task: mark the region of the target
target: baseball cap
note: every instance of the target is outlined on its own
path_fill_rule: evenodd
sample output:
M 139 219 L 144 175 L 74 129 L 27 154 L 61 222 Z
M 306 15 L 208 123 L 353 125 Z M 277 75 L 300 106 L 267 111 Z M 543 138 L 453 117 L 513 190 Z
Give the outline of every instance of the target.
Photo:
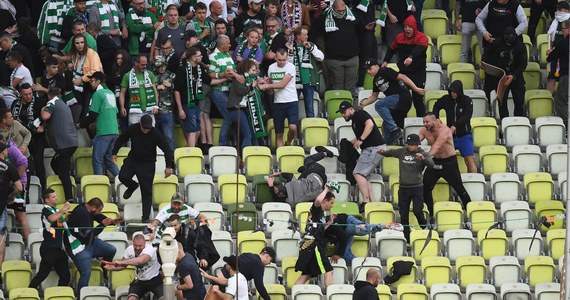
M 276 255 L 276 251 L 271 247 L 266 247 L 262 249 L 261 254 L 267 254 L 272 258 L 272 262 L 274 262 Z
M 236 270 L 237 268 L 237 257 L 238 256 L 233 255 L 229 256 L 223 257 L 223 261 L 227 263 L 233 270 Z
M 197 35 L 195 31 L 193 30 L 188 30 L 186 31 L 185 31 L 183 39 L 189 39 L 193 37 L 197 37 Z
M 154 126 L 152 125 L 153 121 L 152 118 L 150 115 L 146 114 L 142 116 L 140 120 L 140 123 L 143 129 L 150 129 Z
M 171 199 L 171 202 L 178 202 L 183 204 L 184 202 L 184 198 L 182 194 L 178 192 L 174 194 Z
M 103 72 L 99 71 L 95 72 L 91 75 L 87 77 L 91 79 L 96 79 L 101 81 L 103 82 L 104 80 L 105 82 L 106 76 Z
M 339 105 L 339 109 L 335 112 L 338 113 L 344 113 L 348 108 L 352 108 L 354 106 L 348 101 L 344 101 Z
M 559 9 L 565 9 L 570 10 L 570 4 L 566 1 L 561 1 L 557 3 L 556 8 Z
M 248 4 L 255 3 L 257 3 L 258 4 L 263 2 L 263 0 L 248 0 Z
M 4 151 L 5 149 L 9 148 L 9 145 L 2 142 L 0 142 L 0 152 Z
M 372 66 L 375 65 L 379 65 L 378 60 L 374 58 L 371 58 L 367 60 L 366 61 L 363 66 L 363 68 L 367 70 L 368 69 Z
M 411 134 L 407 136 L 406 140 L 406 144 L 409 145 L 419 145 L 420 143 L 420 139 L 419 135 L 415 134 Z

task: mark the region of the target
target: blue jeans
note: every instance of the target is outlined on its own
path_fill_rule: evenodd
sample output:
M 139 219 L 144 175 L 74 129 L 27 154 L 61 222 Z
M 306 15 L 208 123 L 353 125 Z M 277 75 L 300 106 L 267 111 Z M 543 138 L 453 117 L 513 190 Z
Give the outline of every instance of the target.
M 232 118 L 227 108 L 228 98 L 228 93 L 216 89 L 212 89 L 211 94 L 211 99 L 216 106 L 221 115 L 222 115 L 223 121 L 220 131 L 219 142 L 219 146 L 227 146 L 227 141 L 228 136 L 231 126 L 232 122 Z
M 378 99 L 375 104 L 375 109 L 383 120 L 382 127 L 382 132 L 383 136 L 386 141 L 390 141 L 390 132 L 397 129 L 398 127 L 393 118 L 391 114 L 391 110 L 396 108 L 399 100 L 399 94 L 394 94 L 396 95 L 391 95 L 386 97 L 382 99 Z
M 96 135 L 93 140 L 93 151 L 92 158 L 93 170 L 95 175 L 104 175 L 103 168 L 103 162 L 106 168 L 112 173 L 114 177 L 119 174 L 119 170 L 116 164 L 113 163 L 112 158 L 112 150 L 117 139 L 119 135 Z
M 302 86 L 302 90 L 297 90 L 298 94 L 298 97 L 302 92 L 304 103 L 306 116 L 307 118 L 312 117 L 314 117 L 314 108 L 313 104 L 314 100 L 314 93 L 315 87 L 308 84 L 303 84 Z
M 250 124 L 249 126 L 249 121 L 244 111 L 244 109 L 240 109 L 239 114 L 239 128 L 241 136 L 241 140 L 240 149 L 242 149 L 247 146 L 251 146 L 252 134 L 252 130 Z M 237 126 L 238 120 L 238 109 L 229 111 L 230 116 L 233 124 Z
M 88 246 L 81 252 L 74 256 L 70 253 L 70 249 L 68 249 L 68 253 L 73 260 L 80 274 L 80 277 L 78 283 L 78 292 L 83 286 L 88 286 L 90 278 L 91 272 L 91 262 L 93 258 L 101 257 L 107 261 L 112 261 L 114 257 L 116 252 L 116 248 L 110 244 L 101 240 L 97 238 L 94 238 L 89 246 Z
M 155 115 L 156 123 L 156 127 L 162 134 L 167 140 L 170 147 L 172 151 L 174 151 L 176 147 L 174 139 L 174 117 L 172 113 L 168 114 L 159 114 Z
M 347 262 L 351 262 L 355 256 L 352 251 L 351 247 L 354 241 L 354 236 L 363 236 L 372 232 L 376 232 L 382 230 L 383 226 L 382 224 L 365 224 L 360 220 L 350 215 L 349 215 L 346 222 L 345 233 L 348 238 L 345 251 L 343 257 Z

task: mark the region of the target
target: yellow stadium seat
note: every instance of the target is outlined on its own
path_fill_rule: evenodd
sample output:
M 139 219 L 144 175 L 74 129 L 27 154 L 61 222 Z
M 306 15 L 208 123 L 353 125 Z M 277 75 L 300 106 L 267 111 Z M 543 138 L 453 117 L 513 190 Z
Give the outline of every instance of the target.
M 522 34 L 523 42 L 527 51 L 527 63 L 530 59 L 530 52 L 532 48 L 532 43 L 530 37 L 526 34 Z
M 295 173 L 299 173 L 298 168 L 304 164 L 305 154 L 304 149 L 299 146 L 285 146 L 277 148 L 276 157 L 278 167 L 281 172 Z
M 390 193 L 392 202 L 396 205 L 398 205 L 399 201 L 399 195 L 398 197 L 399 187 L 399 174 L 391 174 L 389 177 L 389 181 Z M 385 157 L 381 160 L 383 161 L 390 158 Z
M 451 197 L 451 193 L 450 186 L 445 179 L 441 178 L 439 178 L 433 190 L 432 191 L 432 195 L 434 202 L 447 202 L 449 201 Z
M 255 232 L 249 231 L 241 231 L 237 233 L 237 237 L 236 241 L 238 245 L 239 253 L 260 253 L 263 248 L 267 246 L 264 232 L 259 231 Z
M 426 256 L 421 259 L 421 268 L 425 285 L 430 289 L 434 284 L 443 283 L 449 283 L 451 280 L 451 265 L 449 259 L 446 257 L 441 257 L 437 256 L 433 257 L 428 257 Z
M 564 223 L 565 223 L 563 214 L 565 214 L 565 210 L 562 202 L 551 200 L 546 201 L 541 201 L 536 203 L 534 213 L 537 219 L 544 217 L 552 224 L 548 228 L 543 225 L 540 226 L 540 230 L 544 232 L 546 231 L 564 228 Z
M 215 146 L 210 148 L 208 153 L 209 157 L 210 167 L 210 174 L 215 178 L 216 178 L 223 174 L 228 174 L 235 173 L 239 167 L 237 164 L 237 151 L 235 147 L 225 146 Z
M 37 289 L 31 288 L 26 288 L 16 288 L 9 292 L 9 300 L 40 300 L 40 297 Z
M 383 157 L 381 161 L 382 176 L 385 177 L 389 177 L 394 174 L 399 174 L 399 159 L 394 157 Z M 393 146 L 391 145 L 386 148 L 388 150 L 401 148 L 401 146 Z
M 531 125 L 529 119 L 525 117 L 520 117 L 513 116 L 509 117 L 506 117 L 501 120 L 501 129 L 503 136 L 505 146 L 510 147 L 517 145 L 527 145 L 531 142 L 532 134 L 532 130 Z
M 74 292 L 72 288 L 67 286 L 63 287 L 64 286 L 57 286 L 55 287 L 51 287 L 44 290 L 44 300 L 75 300 L 75 296 Z
M 539 56 L 539 63 L 544 65 L 547 64 L 547 50 L 549 49 L 548 34 L 539 34 L 536 38 L 536 46 L 538 50 Z
M 136 270 L 134 266 L 129 266 L 124 269 L 116 271 L 110 271 L 108 275 L 109 277 L 109 285 L 111 293 L 115 293 L 116 289 L 121 286 L 130 285 L 130 283 L 136 279 Z
M 431 239 L 429 243 L 424 248 L 425 243 L 430 232 L 429 230 L 415 230 L 410 232 L 410 244 L 412 252 L 413 257 L 417 260 L 421 260 L 425 257 L 433 257 L 439 255 L 440 245 L 440 240 L 437 232 L 433 231 L 431 233 Z M 423 252 L 421 250 L 423 249 Z
M 295 215 L 296 219 L 299 223 L 299 229 L 301 233 L 305 233 L 309 212 L 313 204 L 312 202 L 300 202 L 302 203 L 297 203 L 295 207 Z
M 328 120 L 331 121 L 342 116 L 341 114 L 336 112 L 340 104 L 344 101 L 348 101 L 352 103 L 353 101 L 353 97 L 351 92 L 346 90 L 329 90 L 325 92 L 324 99 L 324 103 L 326 108 L 325 110 L 327 114 Z
M 117 205 L 114 203 L 104 203 L 104 206 L 101 212 L 101 214 L 105 215 L 105 216 L 110 218 L 115 219 L 120 217 L 119 209 Z M 114 231 L 118 230 L 116 225 L 112 225 L 104 227 L 104 231 Z M 96 222 L 94 222 L 94 226 L 98 226 Z
M 530 90 L 533 89 L 540 89 L 542 85 L 542 74 L 539 63 L 533 62 L 528 62 L 525 70 L 523 74 L 525 81 L 525 87 Z
M 413 284 L 402 284 L 397 287 L 397 300 L 428 300 L 428 295 L 427 290 L 425 285 L 419 284 L 411 283 Z
M 87 202 L 91 199 L 96 198 L 96 197 L 100 199 L 104 202 L 108 202 L 112 195 L 111 190 L 111 185 L 108 176 L 104 175 L 86 175 L 81 178 L 81 189 L 84 201 Z
M 310 148 L 316 146 L 325 146 L 329 144 L 330 127 L 327 119 L 321 118 L 305 118 L 301 120 L 301 131 L 304 148 Z
M 270 174 L 272 169 L 272 158 L 271 151 L 268 147 L 260 146 L 248 146 L 244 148 L 242 157 L 244 164 L 246 176 L 251 177 L 257 175 Z
M 478 240 L 479 250 L 482 257 L 487 260 L 494 256 L 503 256 L 507 254 L 508 248 L 508 240 L 505 231 L 498 229 L 494 229 L 488 230 L 485 229 L 478 231 L 477 238 Z
M 465 89 L 474 89 L 476 86 L 476 75 L 474 66 L 470 63 L 464 63 L 458 62 L 456 63 L 452 63 L 448 64 L 447 68 L 448 74 L 448 82 L 452 82 L 456 80 L 460 80 L 462 82 Z
M 412 271 L 409 275 L 405 275 L 401 276 L 399 280 L 391 284 L 391 288 L 396 288 L 402 284 L 410 284 L 416 281 L 418 269 L 416 264 L 416 260 L 412 257 L 404 256 L 394 256 L 388 258 L 386 262 L 386 269 L 388 275 L 392 275 L 394 270 L 393 271 L 393 266 L 394 262 L 399 261 L 408 261 L 414 263 Z
M 459 62 L 459 57 L 458 52 L 459 54 L 461 50 L 462 38 L 460 35 L 442 35 L 437 37 L 437 45 L 438 51 L 440 58 L 440 63 L 443 65 L 447 65 L 451 63 Z
M 118 152 L 117 155 L 117 159 L 116 163 L 119 168 L 121 168 L 123 164 L 131 149 L 130 147 L 121 147 Z
M 480 46 L 478 41 L 476 35 L 473 35 L 472 38 L 470 46 L 471 51 L 473 60 L 473 63 L 476 65 L 480 65 L 481 57 L 482 55 Z M 484 74 L 484 72 L 481 72 L 481 74 Z M 482 78 L 480 79 L 485 79 L 483 78 Z
M 561 173 L 567 171 L 567 157 L 568 153 L 567 144 L 554 144 L 546 146 L 546 156 L 548 168 L 548 172 L 553 175 L 557 176 Z
M 58 204 L 62 204 L 66 202 L 65 195 L 61 181 L 57 175 L 51 175 L 47 177 L 46 182 L 47 188 L 53 189 L 58 197 L 57 205 Z M 76 191 L 75 193 L 76 188 L 76 184 L 74 178 L 70 176 L 72 185 L 72 192 L 75 199 Z
M 269 132 L 270 136 L 271 147 L 272 149 L 276 149 L 276 135 L 274 121 L 273 119 L 269 119 L 267 122 L 267 131 Z M 285 138 L 288 134 L 289 129 L 288 128 L 288 121 L 289 120 L 285 119 L 284 124 L 284 130 L 283 135 Z
M 499 145 L 491 145 L 487 146 L 481 146 L 479 149 L 479 159 L 482 171 L 485 176 L 489 176 L 495 173 L 502 173 L 507 171 L 509 164 L 509 158 L 506 147 Z
M 370 224 L 387 224 L 395 221 L 395 212 L 393 207 L 391 203 L 385 202 L 368 202 L 365 206 L 365 212 L 364 210 L 365 218 L 366 222 Z
M 268 294 L 272 300 L 274 299 L 277 300 L 288 300 L 286 290 L 284 286 L 279 284 L 265 284 L 266 289 Z M 256 299 L 262 299 L 258 293 L 258 298 Z
M 364 257 L 368 256 L 370 251 L 369 246 L 370 242 L 369 241 L 369 235 L 366 235 L 362 236 L 354 236 L 354 240 L 352 245 L 351 248 L 352 251 L 355 256 Z
M 498 128 L 497 123 L 495 119 L 490 117 L 475 117 L 470 119 L 470 123 L 472 127 L 473 142 L 476 149 L 482 146 L 490 145 L 494 145 L 497 143 L 498 133 Z
M 552 258 L 548 256 L 527 256 L 524 261 L 524 266 L 525 272 L 527 276 L 528 284 L 532 287 L 539 283 L 546 282 L 554 282 L 555 278 L 555 267 L 554 262 Z
M 526 193 L 526 197 L 529 203 L 535 204 L 540 201 L 547 201 L 552 199 L 554 190 L 554 183 L 550 174 L 545 172 L 538 172 L 534 173 L 528 173 L 524 175 L 523 180 L 524 185 Z
M 497 214 L 495 206 L 492 202 L 486 201 L 477 201 L 473 202 L 469 202 L 467 205 L 467 215 L 468 219 L 471 223 L 471 232 L 475 233 L 483 229 L 487 229 L 496 222 L 497 218 Z
M 174 129 L 174 138 L 175 146 L 180 147 L 186 147 L 188 146 L 187 143 L 183 128 L 182 128 L 180 124 L 175 124 Z M 214 141 L 217 142 L 217 140 Z
M 437 226 L 436 228 L 438 233 L 443 233 L 447 230 L 454 229 L 461 229 L 463 222 L 463 210 L 462 205 L 458 202 L 454 202 L 449 201 L 445 202 L 434 202 L 434 211 L 435 221 Z
M 164 174 L 155 174 L 153 182 L 153 203 L 156 207 L 162 203 L 169 203 L 173 195 L 178 192 L 178 180 L 176 176 L 170 176 L 165 178 Z
M 97 260 L 92 260 L 91 263 L 91 276 L 90 276 L 88 285 L 89 287 L 93 287 L 102 286 L 103 278 L 103 269 L 100 262 Z M 76 279 L 75 280 L 75 286 L 77 286 L 80 276 L 80 274 L 75 265 L 72 265 L 71 270 L 72 278 Z
M 424 29 L 424 33 L 432 39 L 436 39 L 440 36 L 447 34 L 447 27 L 448 19 L 446 14 L 444 10 L 438 9 L 423 9 L 421 13 L 421 22 Z
M 457 278 L 459 282 L 460 288 L 465 288 L 469 285 L 473 283 L 484 283 L 486 278 L 486 267 L 485 262 L 483 257 L 477 256 L 462 256 L 457 258 L 455 265 L 456 267 Z
M 539 117 L 546 116 L 550 116 L 553 114 L 554 104 L 553 96 L 549 90 L 539 89 L 534 90 L 526 90 L 525 95 L 525 107 L 528 118 L 532 121 Z
M 392 297 L 389 285 L 380 284 L 376 286 L 376 288 L 378 295 L 378 299 L 381 300 L 391 300 L 392 298 Z
M 554 116 L 543 116 L 535 119 L 535 133 L 538 146 L 544 147 L 553 144 L 563 144 L 565 135 L 565 126 L 563 121 L 560 117 Z
M 432 110 L 434 105 L 438 99 L 449 94 L 447 90 L 427 90 L 425 93 L 424 98 L 424 102 L 427 110 L 430 111 Z
M 31 280 L 32 272 L 31 265 L 29 262 L 21 260 L 7 260 L 2 263 L 2 276 L 5 288 L 6 291 L 10 294 L 13 289 L 21 288 L 25 288 L 29 286 Z
M 222 205 L 227 205 L 231 203 L 241 203 L 246 201 L 247 197 L 247 189 L 248 191 L 247 182 L 245 176 L 240 174 L 239 175 L 231 174 L 224 174 L 218 177 L 218 191 Z
M 203 170 L 204 158 L 201 149 L 196 147 L 181 147 L 174 150 L 174 156 L 177 170 L 179 178 L 183 178 L 187 175 L 192 174 L 201 174 Z
M 283 280 L 284 278 L 285 287 L 289 289 L 293 287 L 295 283 L 296 280 L 301 276 L 301 272 L 296 272 L 295 269 L 295 265 L 297 261 L 297 257 L 285 257 L 287 258 L 283 258 L 282 265 L 281 270 L 282 268 Z
M 565 235 L 566 233 L 565 229 L 555 229 L 553 230 L 549 230 L 546 235 L 547 243 L 549 251 L 548 252 L 550 256 L 555 260 L 560 259 L 564 254 Z
M 93 148 L 91 147 L 79 147 L 73 155 L 73 159 L 75 168 L 75 172 L 74 173 L 77 178 L 80 178 L 86 175 L 92 175 L 94 174 L 92 162 L 92 158 Z

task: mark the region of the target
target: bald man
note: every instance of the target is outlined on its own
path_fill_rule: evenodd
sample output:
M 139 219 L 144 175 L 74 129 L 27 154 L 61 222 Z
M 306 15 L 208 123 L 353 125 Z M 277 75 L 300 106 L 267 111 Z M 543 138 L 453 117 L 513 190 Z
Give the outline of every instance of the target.
M 353 294 L 353 300 L 379 300 L 378 294 L 376 288 L 379 283 L 381 279 L 381 275 L 378 269 L 374 268 L 369 268 L 366 274 L 366 281 L 356 281 L 354 285 L 355 287 L 355 291 Z

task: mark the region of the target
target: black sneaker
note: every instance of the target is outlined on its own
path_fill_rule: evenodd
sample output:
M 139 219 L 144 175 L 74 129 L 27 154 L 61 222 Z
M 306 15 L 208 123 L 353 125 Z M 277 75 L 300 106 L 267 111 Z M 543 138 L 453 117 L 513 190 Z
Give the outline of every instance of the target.
M 316 146 L 315 149 L 318 152 L 322 152 L 326 153 L 327 157 L 333 157 L 334 155 L 334 153 L 326 148 L 327 147 L 321 146 Z
M 138 182 L 134 188 L 127 188 L 123 194 L 123 199 L 129 199 L 137 188 L 139 187 L 139 186 Z
M 393 145 L 398 143 L 398 142 L 403 136 L 403 130 L 399 128 L 390 132 L 390 141 L 387 143 Z
M 359 204 L 359 212 L 360 214 L 364 214 L 365 210 L 365 205 L 370 202 L 363 202 Z

